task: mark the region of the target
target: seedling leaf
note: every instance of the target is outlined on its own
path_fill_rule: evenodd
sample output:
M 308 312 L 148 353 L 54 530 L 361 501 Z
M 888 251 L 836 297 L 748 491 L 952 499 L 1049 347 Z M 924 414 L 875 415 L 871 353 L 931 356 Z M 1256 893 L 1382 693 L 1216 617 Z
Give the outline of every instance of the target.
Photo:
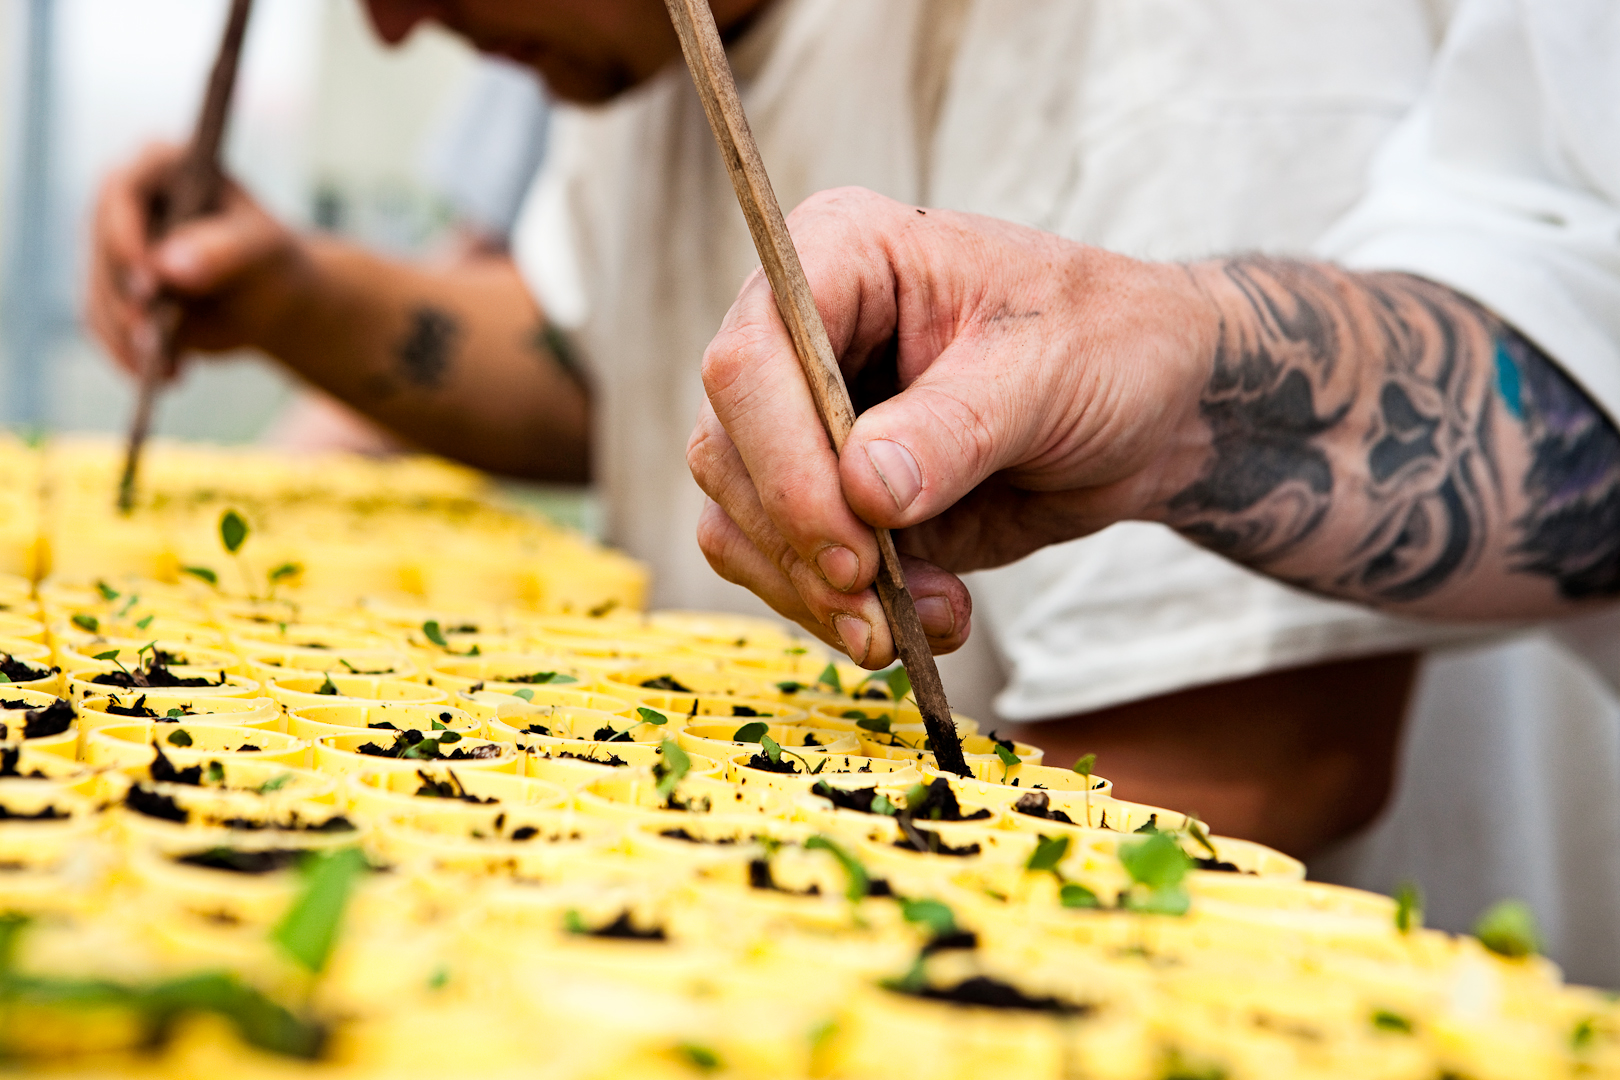
M 317 694 L 329 696 L 339 696 L 339 690 L 331 678 L 330 673 L 324 673 L 324 677 L 322 685 L 315 691 Z
M 235 555 L 245 542 L 250 530 L 247 523 L 240 513 L 233 509 L 228 509 L 221 516 L 219 530 L 223 545 L 228 553 Z
M 754 721 L 743 725 L 734 732 L 733 741 L 745 743 L 760 743 L 762 738 L 766 737 L 768 730 L 768 724 L 761 721 Z
M 279 565 L 268 572 L 268 581 L 272 586 L 282 581 L 296 576 L 302 572 L 303 568 L 301 564 L 296 562 L 290 562 Z
M 225 772 L 221 763 L 217 761 L 210 761 L 207 766 L 204 773 L 204 779 L 210 783 L 223 783 L 225 778 Z
M 294 780 L 294 773 L 285 773 L 267 780 L 256 789 L 258 794 L 263 795 L 278 791 Z
M 764 752 L 773 763 L 781 762 L 782 751 L 780 745 L 768 735 L 762 735 L 759 742 Z
M 640 723 L 653 726 L 664 726 L 667 722 L 667 717 L 656 711 L 645 707 L 637 707 L 637 713 L 640 718 Z
M 1397 905 L 1394 921 L 1397 930 L 1403 934 L 1410 933 L 1413 929 L 1421 927 L 1423 918 L 1423 898 L 1420 888 L 1413 882 L 1404 882 L 1397 886 L 1394 895 Z
M 430 642 L 444 649 L 448 649 L 448 642 L 438 621 L 430 619 L 424 622 L 421 628 L 424 634 Z
M 182 566 L 181 571 L 197 578 L 213 586 L 218 586 L 218 574 L 210 568 L 199 566 Z
M 365 858 L 357 848 L 345 848 L 313 860 L 307 871 L 304 890 L 272 932 L 271 938 L 284 949 L 292 959 L 314 974 L 324 970 L 335 945 L 342 918 L 354 881 L 366 866 Z
M 104 582 L 98 581 L 95 586 L 103 599 L 109 602 L 116 600 L 122 594 L 118 591 L 113 589 Z
M 1060 890 L 1060 901 L 1063 907 L 1074 909 L 1093 909 L 1101 907 L 1100 900 L 1093 891 L 1086 887 L 1077 883 L 1070 882 L 1063 885 Z
M 1371 1019 L 1373 1027 L 1378 1030 L 1392 1033 L 1411 1034 L 1414 1026 L 1411 1020 L 1399 1014 L 1383 1009 L 1374 1012 Z
M 76 613 L 70 617 L 72 624 L 80 629 L 90 633 L 96 633 L 99 629 L 99 620 L 94 616 L 83 613 Z
M 901 902 L 901 912 L 907 922 L 925 926 L 934 938 L 946 937 L 957 932 L 957 925 L 954 914 L 949 906 L 938 900 L 926 899 L 906 899 Z
M 117 662 L 120 650 L 114 649 L 92 655 L 94 659 L 102 661 L 110 661 Z
M 667 798 L 690 770 L 691 759 L 675 740 L 666 738 L 661 745 L 661 760 L 655 767 L 654 771 L 658 778 L 657 792 L 660 797 Z
M 995 743 L 994 747 L 996 755 L 1006 767 L 1011 767 L 1017 765 L 1020 760 L 1018 756 L 1014 751 L 999 743 Z
M 1071 841 L 1069 836 L 1048 837 L 1043 835 L 1039 839 L 1038 844 L 1026 862 L 1026 871 L 1035 873 L 1055 871 L 1060 862 L 1068 853 Z
M 846 874 L 846 897 L 853 903 L 858 902 L 868 894 L 871 879 L 864 866 L 853 856 L 834 841 L 823 835 L 818 834 L 809 838 L 805 843 L 806 850 L 826 850 L 840 863 Z
M 513 692 L 513 696 L 532 703 L 534 697 L 534 693 L 533 689 L 523 688 Z
M 714 1072 L 722 1067 L 722 1060 L 715 1051 L 707 1047 L 691 1043 L 685 1043 L 677 1047 L 677 1052 L 687 1063 L 702 1072 Z
M 834 663 L 829 662 L 817 678 L 816 684 L 828 687 L 833 693 L 843 693 L 843 689 L 838 671 Z
M 1487 949 L 1504 957 L 1517 959 L 1533 955 L 1539 951 L 1539 935 L 1533 910 L 1523 900 L 1509 899 L 1498 902 L 1484 913 L 1474 927 L 1474 934 Z
M 166 741 L 173 746 L 182 747 L 187 747 L 192 746 L 194 741 L 191 735 L 186 731 L 182 729 L 177 729 L 169 734 Z
M 867 717 L 859 713 L 855 713 L 858 718 L 856 722 L 858 728 L 877 733 L 886 734 L 890 733 L 892 725 L 890 718 L 886 717 Z
M 150 614 L 135 622 L 136 627 L 144 631 L 147 630 L 155 619 L 155 614 Z

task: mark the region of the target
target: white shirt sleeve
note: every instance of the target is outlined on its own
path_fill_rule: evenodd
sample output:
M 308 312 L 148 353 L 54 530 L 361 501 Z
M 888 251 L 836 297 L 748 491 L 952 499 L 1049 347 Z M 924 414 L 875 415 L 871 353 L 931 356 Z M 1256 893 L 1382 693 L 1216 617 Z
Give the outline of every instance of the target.
M 1611 0 L 1465 0 L 1450 26 L 1424 99 L 1379 154 L 1367 197 L 1320 242 L 1318 253 L 1355 268 L 1407 271 L 1444 283 L 1493 310 L 1560 364 L 1612 418 L 1620 418 L 1620 5 Z

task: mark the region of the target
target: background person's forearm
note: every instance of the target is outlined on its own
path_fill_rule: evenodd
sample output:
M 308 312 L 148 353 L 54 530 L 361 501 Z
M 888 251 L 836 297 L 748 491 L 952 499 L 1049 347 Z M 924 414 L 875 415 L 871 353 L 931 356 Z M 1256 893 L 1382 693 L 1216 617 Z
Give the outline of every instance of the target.
M 1458 617 L 1509 618 L 1554 614 L 1587 599 L 1620 597 L 1620 438 L 1611 422 L 1554 363 L 1503 321 L 1444 286 L 1403 274 L 1355 274 L 1330 266 L 1254 257 L 1201 264 L 1190 270 L 1221 313 L 1221 343 L 1199 408 L 1207 449 L 1199 478 L 1174 491 L 1159 508 L 1164 520 L 1203 544 L 1250 566 L 1315 591 L 1396 609 Z
M 263 343 L 270 352 L 309 380 L 411 442 L 466 463 L 508 475 L 558 481 L 582 481 L 588 478 L 588 399 L 581 377 L 547 343 L 542 315 L 510 260 L 492 259 L 440 271 L 390 261 L 338 242 L 308 240 L 302 281 L 291 289 Z

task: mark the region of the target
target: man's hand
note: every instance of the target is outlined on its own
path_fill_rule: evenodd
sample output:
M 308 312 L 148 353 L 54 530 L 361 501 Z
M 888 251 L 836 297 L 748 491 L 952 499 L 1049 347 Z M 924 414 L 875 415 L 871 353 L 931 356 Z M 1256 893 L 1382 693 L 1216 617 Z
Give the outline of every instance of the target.
M 871 585 L 878 561 L 868 524 L 896 528 L 923 623 L 939 652 L 958 646 L 968 633 L 968 594 L 953 573 L 994 566 L 1128 518 L 1161 521 L 1219 553 L 1297 586 L 1402 612 L 1455 618 L 1514 619 L 1569 613 L 1579 602 L 1620 597 L 1620 433 L 1551 359 L 1500 319 L 1445 286 L 1404 274 L 1354 274 L 1329 265 L 1249 256 L 1188 265 L 1141 263 L 996 220 L 913 208 L 852 189 L 810 199 L 790 219 L 806 272 L 858 406 L 868 404 L 838 459 L 822 431 L 767 284 L 757 274 L 745 287 L 703 361 L 709 401 L 688 447 L 689 464 L 710 500 L 698 538 L 715 569 L 870 667 L 891 661 L 893 646 Z
M 907 530 L 899 539 L 920 613 L 937 651 L 953 650 L 967 637 L 971 607 L 965 587 L 951 573 L 1008 563 L 1037 548 L 1143 513 L 1195 477 L 1201 454 L 1181 434 L 1196 426 L 1199 392 L 1208 379 L 1219 328 L 1218 314 L 1184 268 L 1138 262 L 991 219 L 909 207 L 860 190 L 844 190 L 812 198 L 792 215 L 791 226 L 831 339 L 857 400 L 903 389 L 860 415 L 839 460 L 823 432 L 768 285 L 758 273 L 750 279 L 704 358 L 709 403 L 689 444 L 689 464 L 710 499 L 699 539 L 714 568 L 871 668 L 890 663 L 895 651 L 872 585 L 879 563 L 871 525 Z
M 103 183 L 95 208 L 86 318 L 121 367 L 132 374 L 139 372 L 139 357 L 156 331 L 147 316 L 148 305 L 160 292 L 174 295 L 186 305 L 179 343 L 183 348 L 217 351 L 252 345 L 267 347 L 304 261 L 297 236 L 265 213 L 238 185 L 227 181 L 220 212 L 182 225 L 155 244 L 147 233 L 152 201 L 181 159 L 182 148 L 154 144 L 126 167 L 110 174 Z

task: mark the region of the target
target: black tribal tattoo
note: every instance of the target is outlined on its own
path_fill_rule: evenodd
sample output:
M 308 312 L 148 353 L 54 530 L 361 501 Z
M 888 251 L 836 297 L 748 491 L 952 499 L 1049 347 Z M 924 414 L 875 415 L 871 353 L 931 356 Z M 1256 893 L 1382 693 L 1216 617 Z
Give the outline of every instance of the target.
M 462 333 L 459 321 L 447 312 L 430 306 L 422 306 L 412 310 L 410 331 L 395 349 L 399 370 L 407 381 L 418 387 L 432 389 L 442 385 L 450 365 L 452 354 Z
M 1212 438 L 1212 457 L 1202 477 L 1169 500 L 1169 522 L 1197 541 L 1240 562 L 1284 574 L 1290 557 L 1319 535 L 1335 504 L 1358 498 L 1368 512 L 1345 563 L 1334 574 L 1295 580 L 1300 586 L 1356 599 L 1397 604 L 1422 600 L 1474 568 L 1487 550 L 1507 551 L 1511 571 L 1548 577 L 1566 600 L 1620 596 L 1620 433 L 1562 370 L 1510 326 L 1443 286 L 1403 274 L 1350 275 L 1328 268 L 1257 257 L 1223 263 L 1224 280 L 1242 300 L 1241 317 L 1223 319 L 1221 343 L 1199 408 Z M 1530 447 L 1531 463 L 1510 471 L 1499 458 L 1499 424 L 1518 424 L 1517 440 Z M 1352 350 L 1382 358 L 1375 385 L 1340 360 Z M 1362 462 L 1343 461 L 1346 431 L 1357 432 Z M 1529 507 L 1510 520 L 1509 507 Z

